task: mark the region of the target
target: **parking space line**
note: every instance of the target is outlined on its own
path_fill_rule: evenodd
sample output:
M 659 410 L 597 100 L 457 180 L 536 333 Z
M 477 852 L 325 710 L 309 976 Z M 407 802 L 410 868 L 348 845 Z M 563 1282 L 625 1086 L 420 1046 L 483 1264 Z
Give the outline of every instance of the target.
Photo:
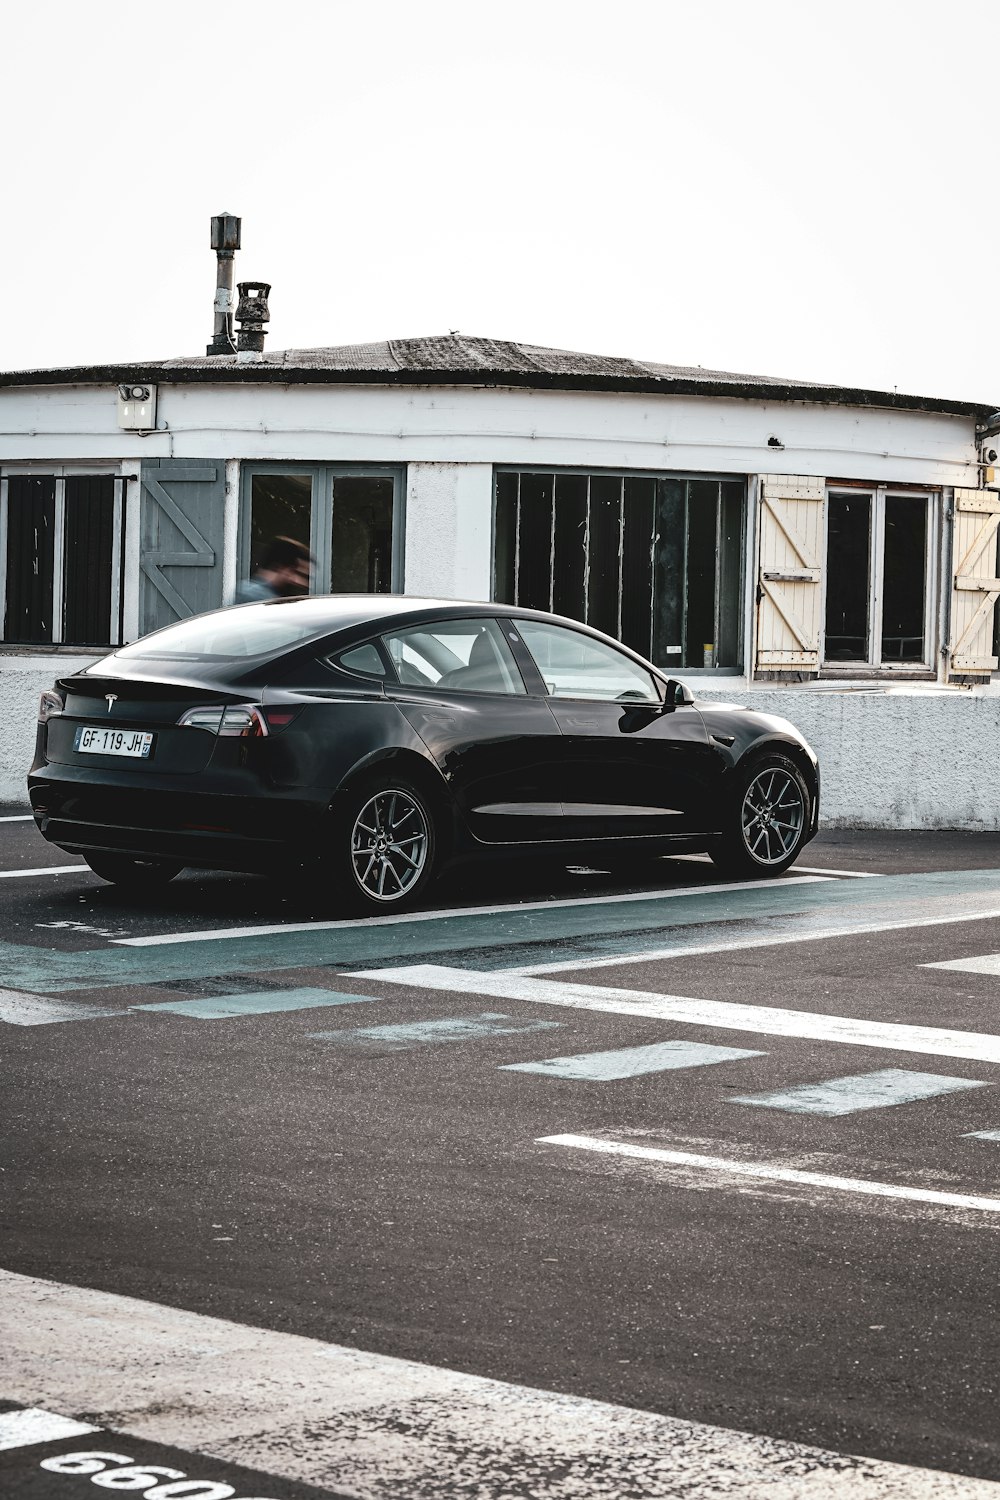
M 0 816 L 0 823 L 7 823 L 21 821 L 25 821 L 34 822 L 32 813 L 22 815 L 6 815 Z
M 540 1061 L 502 1065 L 499 1070 L 540 1074 L 575 1080 L 610 1081 L 626 1079 L 663 1071 L 695 1068 L 730 1061 L 767 1055 L 759 1051 L 674 1040 L 648 1045 L 545 1059 Z
M 982 1081 L 896 1069 L 885 1070 L 831 1079 L 767 1093 L 731 1097 L 730 1102 L 788 1112 L 833 1117 L 924 1100 L 949 1093 L 991 1085 Z
M 89 867 L 85 863 L 81 862 L 77 864 L 70 865 L 0 871 L 0 879 L 9 878 L 18 878 L 60 875 L 73 872 L 77 873 L 89 871 Z
M 267 924 L 115 939 L 116 946 L 149 947 L 227 939 L 278 935 L 287 933 L 330 931 L 438 921 L 453 918 L 554 911 L 569 908 L 655 901 L 689 896 L 706 892 L 718 894 L 814 884 L 825 877 L 801 876 L 717 884 L 706 883 L 692 886 L 594 896 L 577 896 L 555 900 L 440 909 L 369 917 Z
M 1000 953 L 991 953 L 959 959 L 926 963 L 920 966 L 928 968 L 989 975 L 1000 975 Z
M 482 1013 L 476 1016 L 464 1016 L 365 1028 L 357 1028 L 310 1033 L 312 1038 L 344 1046 L 382 1051 L 402 1051 L 421 1046 L 458 1043 L 485 1037 L 511 1035 L 559 1028 L 562 1023 L 549 1021 L 526 1021 L 495 1013 Z
M 795 869 L 801 874 L 811 874 L 850 879 L 874 879 L 884 878 L 881 872 L 866 872 L 853 870 L 835 869 L 824 867 L 807 867 L 796 864 Z
M 995 1130 L 985 1130 L 965 1133 L 962 1138 L 965 1139 L 977 1139 L 991 1141 L 1000 1141 L 1000 1129 Z
M 0 1022 L 22 1026 L 44 1025 L 122 1015 L 122 1011 L 104 1009 L 77 1002 L 61 1000 L 44 995 L 8 990 L 0 990 Z
M 216 995 L 137 1005 L 129 1008 L 137 1011 L 166 1012 L 203 1020 L 227 1019 L 249 1015 L 262 1015 L 373 1002 L 377 998 L 370 995 L 356 995 L 313 987 L 302 987 L 285 990 L 271 990 L 220 996 Z
M 1000 1198 L 954 1193 L 883 1183 L 862 1179 L 846 1178 L 782 1167 L 774 1163 L 756 1163 L 651 1147 L 584 1136 L 568 1134 L 538 1138 L 537 1144 L 548 1144 L 706 1172 L 795 1184 L 802 1186 L 1000 1214 Z
M 1000 1035 L 883 1022 L 830 1014 L 709 1000 L 621 988 L 547 980 L 509 971 L 491 972 L 456 969 L 435 965 L 415 965 L 355 972 L 357 977 L 410 987 L 443 990 L 462 995 L 472 995 L 677 1022 L 699 1026 L 815 1040 L 987 1062 L 1000 1062 Z

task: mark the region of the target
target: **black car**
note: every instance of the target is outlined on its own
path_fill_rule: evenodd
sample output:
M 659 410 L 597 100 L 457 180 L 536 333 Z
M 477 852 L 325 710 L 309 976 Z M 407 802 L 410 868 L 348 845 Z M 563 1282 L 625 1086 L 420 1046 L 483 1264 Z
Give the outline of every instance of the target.
M 816 756 L 788 722 L 739 707 L 695 700 L 690 691 L 618 643 L 571 620 L 524 609 L 379 595 L 283 599 L 212 612 L 167 627 L 62 680 L 41 696 L 36 754 L 28 782 L 34 817 L 44 838 L 83 856 L 99 877 L 134 888 L 167 882 L 186 865 L 276 874 L 305 868 L 318 890 L 326 880 L 337 899 L 367 910 L 399 909 L 417 900 L 445 864 L 527 850 L 609 867 L 653 855 L 703 850 L 731 874 L 774 875 L 787 868 L 817 829 L 819 780 Z

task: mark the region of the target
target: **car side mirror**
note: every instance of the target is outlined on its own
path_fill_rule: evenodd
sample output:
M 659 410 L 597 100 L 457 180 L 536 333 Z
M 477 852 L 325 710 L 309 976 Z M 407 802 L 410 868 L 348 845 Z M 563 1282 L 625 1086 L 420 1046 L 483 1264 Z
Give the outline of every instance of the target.
M 675 679 L 668 679 L 665 688 L 664 708 L 667 710 L 682 706 L 688 706 L 694 703 L 694 696 L 687 685 Z

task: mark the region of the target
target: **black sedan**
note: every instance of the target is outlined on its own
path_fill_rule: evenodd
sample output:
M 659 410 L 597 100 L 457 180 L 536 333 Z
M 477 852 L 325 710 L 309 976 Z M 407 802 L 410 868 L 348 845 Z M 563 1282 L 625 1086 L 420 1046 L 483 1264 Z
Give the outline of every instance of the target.
M 703 851 L 733 875 L 775 875 L 789 867 L 817 828 L 819 780 L 816 756 L 789 722 L 735 706 L 705 702 L 615 641 L 573 621 L 525 609 L 380 595 L 283 599 L 212 612 L 167 627 L 66 678 L 41 696 L 36 756 L 28 780 L 33 815 L 44 838 L 83 856 L 99 877 L 134 888 L 166 882 L 187 865 L 276 874 L 302 870 L 344 904 L 370 911 L 398 910 L 416 901 L 445 864 L 527 850 L 607 867 L 658 854 Z

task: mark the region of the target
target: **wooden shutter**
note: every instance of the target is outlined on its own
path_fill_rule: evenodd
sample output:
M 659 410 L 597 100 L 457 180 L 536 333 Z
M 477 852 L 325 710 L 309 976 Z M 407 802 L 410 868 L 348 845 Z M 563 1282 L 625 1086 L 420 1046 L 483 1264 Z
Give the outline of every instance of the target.
M 825 481 L 817 478 L 798 476 L 762 476 L 760 488 L 758 602 L 756 646 L 756 671 L 765 672 L 783 671 L 818 674 L 820 662 L 821 598 L 821 566 L 825 513 Z
M 993 650 L 995 605 L 1000 594 L 1000 581 L 997 577 L 997 534 L 1000 521 L 1000 494 L 984 490 L 955 489 L 954 494 L 953 557 L 954 563 L 950 621 L 949 672 L 950 677 L 987 676 L 997 668 L 998 662 Z
M 144 463 L 141 470 L 140 565 L 140 634 L 222 605 L 222 558 L 224 531 L 225 461 L 162 460 Z

